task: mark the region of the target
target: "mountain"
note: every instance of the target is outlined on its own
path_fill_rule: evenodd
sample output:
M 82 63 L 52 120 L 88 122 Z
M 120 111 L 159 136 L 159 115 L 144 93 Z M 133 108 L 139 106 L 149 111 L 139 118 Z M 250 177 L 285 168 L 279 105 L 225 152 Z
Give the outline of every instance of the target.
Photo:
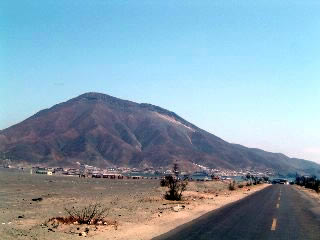
M 145 167 L 168 167 L 174 162 L 180 163 L 184 168 L 191 169 L 197 164 L 215 168 L 224 168 L 231 169 L 251 167 L 256 168 L 270 168 L 281 173 L 307 173 L 320 175 L 320 165 L 313 162 L 299 159 L 290 158 L 282 154 L 266 152 L 262 150 L 247 148 L 243 146 L 229 143 L 216 136 L 201 129 L 185 120 L 174 113 L 159 107 L 149 104 L 140 104 L 99 93 L 85 93 L 75 98 L 39 112 L 20 123 L 0 131 L 0 155 L 10 158 L 13 163 L 36 164 L 51 166 L 73 166 L 77 162 L 103 167 L 114 166 Z

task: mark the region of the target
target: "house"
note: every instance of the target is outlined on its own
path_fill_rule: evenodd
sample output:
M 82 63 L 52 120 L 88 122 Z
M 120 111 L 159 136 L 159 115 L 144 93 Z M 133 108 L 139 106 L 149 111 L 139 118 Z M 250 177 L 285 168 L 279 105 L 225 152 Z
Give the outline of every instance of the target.
M 36 170 L 36 174 L 46 174 L 47 175 L 48 174 L 48 170 L 45 168 L 38 167 Z
M 115 178 L 119 179 L 123 179 L 124 178 L 123 175 L 114 173 L 104 173 L 102 177 L 104 178 L 111 179 L 117 179 Z
M 92 178 L 102 178 L 102 174 L 98 172 L 93 172 L 92 174 Z

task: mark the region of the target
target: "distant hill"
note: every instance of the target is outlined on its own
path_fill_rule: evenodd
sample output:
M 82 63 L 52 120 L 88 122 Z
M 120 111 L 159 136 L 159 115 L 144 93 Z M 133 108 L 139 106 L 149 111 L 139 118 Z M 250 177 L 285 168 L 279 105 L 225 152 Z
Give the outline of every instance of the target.
M 38 164 L 53 166 L 73 166 L 77 162 L 104 167 L 113 166 L 150 167 L 170 166 L 174 162 L 178 162 L 184 167 L 190 169 L 194 167 L 194 163 L 214 168 L 218 167 L 231 169 L 251 167 L 256 168 L 271 168 L 283 174 L 299 172 L 320 175 L 320 165 L 313 162 L 294 158 L 290 158 L 282 154 L 266 152 L 262 150 L 247 148 L 241 145 L 231 144 L 212 134 L 207 132 L 192 124 L 170 111 L 150 104 L 140 104 L 97 93 L 86 93 L 66 102 L 58 104 L 50 108 L 41 111 L 20 123 L 0 131 L 0 150 L 15 163 Z

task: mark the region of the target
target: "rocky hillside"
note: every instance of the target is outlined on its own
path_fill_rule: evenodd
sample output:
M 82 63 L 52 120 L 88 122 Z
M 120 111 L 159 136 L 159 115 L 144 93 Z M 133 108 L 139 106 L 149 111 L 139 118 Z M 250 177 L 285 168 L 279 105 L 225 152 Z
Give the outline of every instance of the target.
M 218 167 L 231 169 L 248 167 L 261 168 L 272 168 L 281 173 L 294 172 L 306 172 L 320 174 L 320 165 L 312 162 L 298 159 L 292 159 L 282 154 L 269 153 L 258 149 L 252 149 L 239 145 L 231 144 L 214 135 L 207 132 L 188 122 L 172 112 L 150 104 L 141 104 L 119 99 L 101 93 L 86 93 L 66 102 L 58 104 L 50 108 L 41 111 L 20 123 L 0 131 L 0 150 L 15 163 L 41 164 L 51 166 L 72 166 L 77 162 L 103 167 L 114 166 L 151 167 L 168 166 L 177 161 L 186 168 L 192 168 L 195 163 L 211 167 Z

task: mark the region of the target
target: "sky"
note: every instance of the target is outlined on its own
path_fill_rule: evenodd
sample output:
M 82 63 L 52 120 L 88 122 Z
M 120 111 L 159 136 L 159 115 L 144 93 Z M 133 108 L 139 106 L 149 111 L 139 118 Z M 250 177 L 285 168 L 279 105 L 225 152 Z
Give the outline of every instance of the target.
M 175 1 L 69 0 L 1 0 L 0 8 L 0 129 L 4 129 L 23 120 L 39 111 L 87 92 L 99 92 L 141 103 L 150 103 L 173 111 L 190 122 L 230 142 L 286 154 L 291 157 L 297 157 L 320 162 L 320 110 L 320 2 L 307 0 L 258 0 L 235 1 L 231 0 L 187 1 Z

